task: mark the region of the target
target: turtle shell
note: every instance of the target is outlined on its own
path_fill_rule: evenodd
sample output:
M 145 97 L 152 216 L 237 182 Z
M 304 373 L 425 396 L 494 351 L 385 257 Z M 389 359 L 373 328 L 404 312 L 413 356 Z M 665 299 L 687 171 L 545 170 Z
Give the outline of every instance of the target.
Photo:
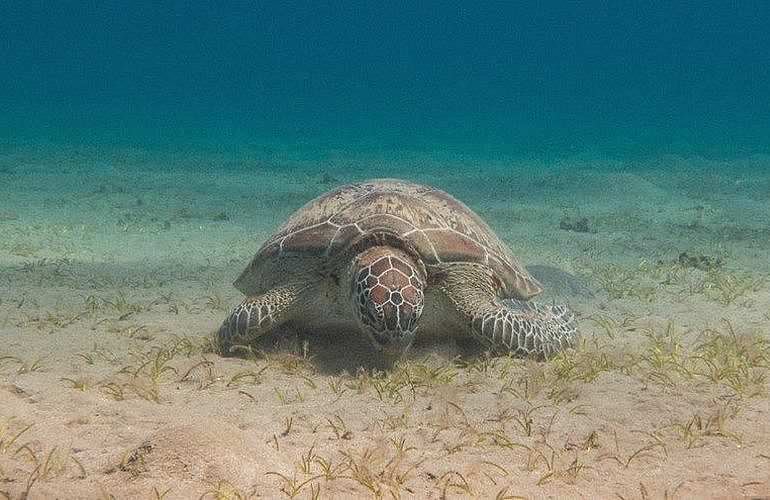
M 261 247 L 249 265 L 235 282 L 235 287 L 248 295 L 260 294 L 281 283 L 284 274 L 294 268 L 307 269 L 308 265 L 321 268 L 337 259 L 348 258 L 351 247 L 374 236 L 385 236 L 420 255 L 429 273 L 432 266 L 455 262 L 473 262 L 488 265 L 503 286 L 501 291 L 505 297 L 527 299 L 541 292 L 542 288 L 512 254 L 510 250 L 481 218 L 464 204 L 445 192 L 431 187 L 394 179 L 377 179 L 343 186 L 320 196 L 296 211 Z

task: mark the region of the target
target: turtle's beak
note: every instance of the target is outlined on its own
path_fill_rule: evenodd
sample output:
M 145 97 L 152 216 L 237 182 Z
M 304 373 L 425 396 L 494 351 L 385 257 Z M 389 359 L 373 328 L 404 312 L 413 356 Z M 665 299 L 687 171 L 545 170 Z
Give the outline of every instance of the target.
M 367 327 L 366 329 L 372 341 L 374 348 L 388 358 L 399 358 L 407 351 L 413 342 L 416 334 L 416 330 L 410 331 L 390 331 L 388 330 L 381 332 L 373 328 Z

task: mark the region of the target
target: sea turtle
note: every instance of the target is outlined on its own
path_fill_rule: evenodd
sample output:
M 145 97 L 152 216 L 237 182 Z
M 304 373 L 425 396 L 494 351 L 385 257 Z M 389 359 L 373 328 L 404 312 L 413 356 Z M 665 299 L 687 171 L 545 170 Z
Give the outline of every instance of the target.
M 255 256 L 233 285 L 248 297 L 232 311 L 217 333 L 223 353 L 234 343 L 248 342 L 285 324 L 309 332 L 323 328 L 359 328 L 386 357 L 398 357 L 413 343 L 420 324 L 420 335 L 471 335 L 493 349 L 542 358 L 571 345 L 577 334 L 574 314 L 565 306 L 535 304 L 527 301 L 542 291 L 541 285 L 528 273 L 486 223 L 467 206 L 442 190 L 397 179 L 377 179 L 340 187 L 313 200 L 293 214 L 260 248 Z

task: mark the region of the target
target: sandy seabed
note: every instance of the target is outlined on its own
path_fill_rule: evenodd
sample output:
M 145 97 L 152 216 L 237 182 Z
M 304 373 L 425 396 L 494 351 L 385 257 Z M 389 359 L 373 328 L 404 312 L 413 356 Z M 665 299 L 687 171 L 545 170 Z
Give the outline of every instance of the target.
M 544 163 L 430 153 L 295 152 L 290 148 L 263 147 L 225 155 L 5 145 L 0 151 L 0 497 L 17 498 L 369 498 L 542 498 L 708 498 L 770 497 L 770 273 L 770 157 L 752 157 L 720 161 L 669 156 L 630 162 L 576 158 Z M 324 331 L 301 346 L 295 339 L 267 338 L 262 348 L 225 358 L 214 352 L 210 334 L 242 296 L 230 285 L 262 242 L 286 216 L 314 196 L 341 183 L 385 175 L 429 183 L 453 193 L 484 217 L 548 288 L 543 300 L 568 301 L 580 316 L 581 344 L 547 363 L 490 356 L 476 348 L 448 341 L 416 346 L 406 359 L 386 371 L 371 363 L 369 347 L 356 336 Z

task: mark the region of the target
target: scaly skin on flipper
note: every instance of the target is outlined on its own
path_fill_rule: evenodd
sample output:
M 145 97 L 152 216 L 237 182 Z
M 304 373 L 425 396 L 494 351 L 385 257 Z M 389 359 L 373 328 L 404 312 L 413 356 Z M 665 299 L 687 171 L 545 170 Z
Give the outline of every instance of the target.
M 286 319 L 299 312 L 294 310 L 299 308 L 299 298 L 305 287 L 301 285 L 288 285 L 272 289 L 264 294 L 247 298 L 235 307 L 218 331 L 218 340 L 221 351 L 225 354 L 234 342 L 246 342 L 257 338 L 267 333 Z
M 575 315 L 565 306 L 552 306 L 509 299 L 504 301 L 499 298 L 499 286 L 489 269 L 473 264 L 455 264 L 443 270 L 438 286 L 454 305 L 462 318 L 466 321 L 472 334 L 484 343 L 496 350 L 509 352 L 515 355 L 548 358 L 560 351 L 574 344 L 577 333 Z

